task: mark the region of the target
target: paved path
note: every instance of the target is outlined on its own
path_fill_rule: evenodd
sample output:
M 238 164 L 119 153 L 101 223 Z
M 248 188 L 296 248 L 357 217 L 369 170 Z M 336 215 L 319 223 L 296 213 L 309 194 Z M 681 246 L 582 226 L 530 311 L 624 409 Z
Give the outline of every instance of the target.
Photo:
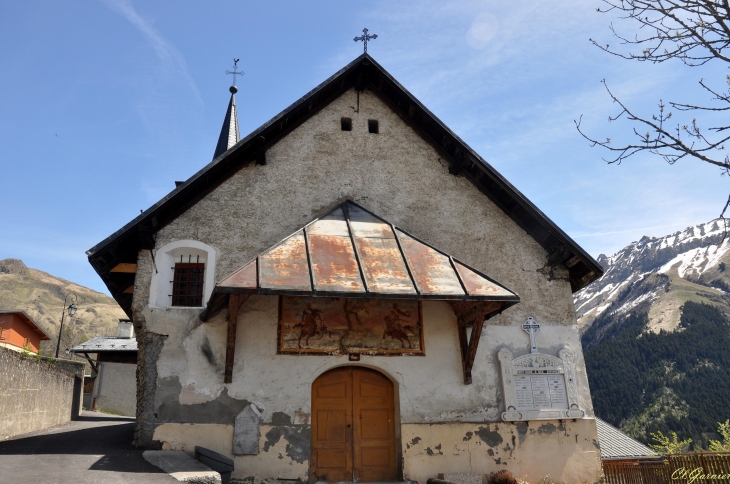
M 99 483 L 170 484 L 179 482 L 142 459 L 142 451 L 132 447 L 134 419 L 84 411 L 79 420 L 60 426 L 19 436 L 10 440 L 0 441 L 0 484 L 30 483 L 35 484 L 94 484 Z

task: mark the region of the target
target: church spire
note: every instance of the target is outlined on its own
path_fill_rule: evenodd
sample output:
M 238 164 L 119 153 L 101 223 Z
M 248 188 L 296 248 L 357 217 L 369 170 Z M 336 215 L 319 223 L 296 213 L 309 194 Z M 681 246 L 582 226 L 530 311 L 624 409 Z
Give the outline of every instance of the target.
M 226 71 L 226 74 L 233 74 L 233 84 L 229 89 L 231 96 L 218 141 L 213 158 L 216 158 L 236 144 L 240 139 L 235 98 L 235 94 L 238 90 L 235 84 L 235 76 L 244 74 L 245 73 L 236 71 L 239 59 L 234 59 L 234 66 L 233 71 Z

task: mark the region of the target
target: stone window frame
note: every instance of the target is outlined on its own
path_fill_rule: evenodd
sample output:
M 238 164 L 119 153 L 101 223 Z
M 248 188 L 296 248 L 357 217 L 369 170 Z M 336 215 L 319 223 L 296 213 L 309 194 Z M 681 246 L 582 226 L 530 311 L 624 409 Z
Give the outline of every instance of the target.
M 149 307 L 162 308 L 197 309 L 205 307 L 212 293 L 215 283 L 215 276 L 217 253 L 216 249 L 202 242 L 194 240 L 179 240 L 166 244 L 155 251 L 155 263 L 158 272 L 153 273 L 150 285 Z M 189 254 L 196 260 L 200 257 L 199 261 L 205 264 L 203 295 L 201 306 L 172 306 L 172 288 L 174 275 L 175 260 L 180 258 L 181 254 L 186 261 Z

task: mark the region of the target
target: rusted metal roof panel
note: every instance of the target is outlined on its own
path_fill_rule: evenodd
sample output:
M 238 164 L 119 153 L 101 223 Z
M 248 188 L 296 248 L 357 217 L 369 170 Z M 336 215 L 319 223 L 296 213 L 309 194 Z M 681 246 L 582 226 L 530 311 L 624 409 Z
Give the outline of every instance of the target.
M 309 270 L 309 265 L 304 234 L 302 229 L 259 256 L 259 287 L 264 289 L 285 290 L 292 290 L 308 292 L 312 292 Z
M 315 222 L 305 229 L 307 238 L 315 291 L 336 292 L 361 292 L 365 290 L 351 239 L 342 212 L 341 208 L 323 218 Z
M 308 225 L 306 229 L 309 236 L 315 235 L 330 236 L 335 236 L 350 237 L 350 234 L 342 206 L 339 206 L 327 214 Z
M 468 293 L 472 296 L 512 296 L 515 294 L 502 286 L 460 263 L 461 262 L 454 261 L 455 266 Z
M 411 298 L 474 301 L 502 301 L 511 305 L 519 301 L 519 297 L 493 280 L 401 230 L 351 201 L 347 201 L 301 229 L 225 278 L 216 285 L 215 293 L 253 293 L 324 296 Z
M 346 204 L 347 216 L 358 251 L 363 272 L 367 281 L 369 291 L 375 293 L 398 294 L 417 294 L 390 224 L 353 204 Z
M 359 250 L 364 274 L 367 279 L 370 292 L 377 293 L 402 294 L 417 294 L 395 239 L 365 238 L 357 238 L 356 242 Z
M 231 274 L 218 283 L 217 286 L 224 287 L 252 289 L 256 289 L 258 283 L 257 260 L 255 259 Z
M 448 256 L 419 241 L 402 231 L 396 229 L 401 245 L 406 256 L 421 294 L 437 294 L 462 296 L 466 295 Z

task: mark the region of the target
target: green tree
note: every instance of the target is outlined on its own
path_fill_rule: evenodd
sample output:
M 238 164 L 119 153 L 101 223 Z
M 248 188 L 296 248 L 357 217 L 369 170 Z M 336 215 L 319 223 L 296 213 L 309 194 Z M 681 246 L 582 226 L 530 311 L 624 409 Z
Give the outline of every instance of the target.
M 730 418 L 723 423 L 721 422 L 718 423 L 718 432 L 722 437 L 722 441 L 712 440 L 709 441 L 709 450 L 713 452 L 730 452 Z
M 658 443 L 654 444 L 649 444 L 649 447 L 660 455 L 675 454 L 682 453 L 685 447 L 689 446 L 692 442 L 691 437 L 685 440 L 679 441 L 676 432 L 670 432 L 671 438 L 665 435 L 660 431 L 650 433 L 653 440 Z

